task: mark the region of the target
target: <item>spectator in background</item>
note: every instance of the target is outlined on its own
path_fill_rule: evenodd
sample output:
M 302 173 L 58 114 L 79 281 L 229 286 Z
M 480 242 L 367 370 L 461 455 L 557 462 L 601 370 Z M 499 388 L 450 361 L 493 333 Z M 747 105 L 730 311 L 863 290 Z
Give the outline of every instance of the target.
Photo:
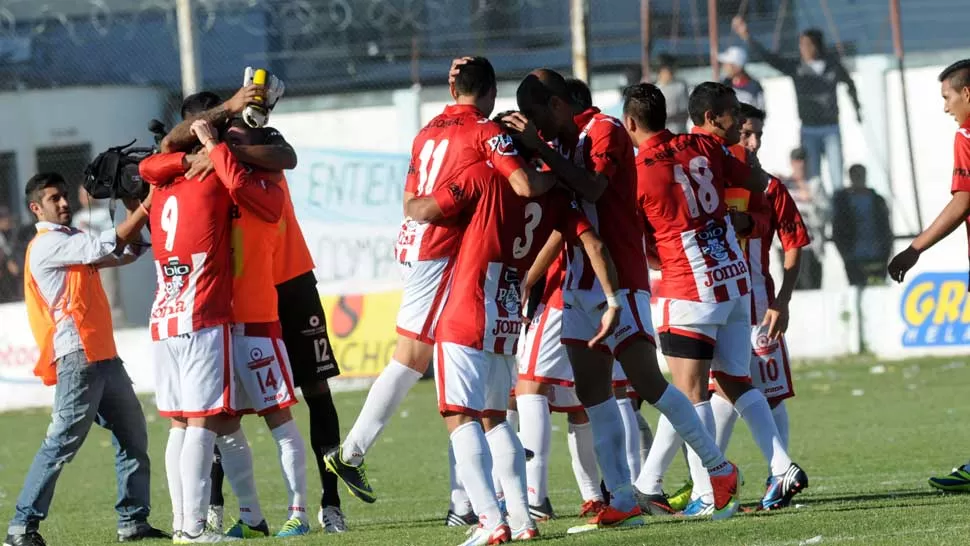
M 688 87 L 685 81 L 676 78 L 675 71 L 675 62 L 673 57 L 666 54 L 658 55 L 658 70 L 655 84 L 663 94 L 666 101 L 667 113 L 667 123 L 666 128 L 675 134 L 686 133 L 688 116 Z
M 824 254 L 825 228 L 828 216 L 828 200 L 817 181 L 808 181 L 806 174 L 806 154 L 802 148 L 796 148 L 790 154 L 791 176 L 781 179 L 791 194 L 801 215 L 811 238 L 810 246 L 803 248 L 798 280 L 795 288 L 801 290 L 821 288 L 822 272 L 822 261 Z
M 846 273 L 851 286 L 864 286 L 870 284 L 884 284 L 886 268 L 892 252 L 893 238 L 888 207 L 885 200 L 877 193 L 866 185 L 866 170 L 864 166 L 856 164 L 849 168 L 850 186 L 834 193 L 832 201 L 832 238 L 844 262 Z
M 114 227 L 112 221 L 107 203 L 93 199 L 84 188 L 80 188 L 78 194 L 81 207 L 73 219 L 72 227 L 91 234 L 106 232 Z M 119 268 L 103 268 L 99 271 L 102 280 L 102 284 L 111 308 L 112 319 L 117 327 L 125 324 L 123 310 L 121 303 L 121 292 L 119 272 Z
M 16 241 L 16 224 L 9 208 L 5 206 L 0 206 L 0 304 L 19 301 L 23 299 L 22 293 L 23 281 L 20 260 L 16 253 L 17 248 Z
M 722 83 L 731 86 L 735 91 L 739 102 L 752 105 L 761 110 L 765 110 L 765 100 L 763 88 L 759 82 L 748 75 L 744 68 L 748 60 L 747 52 L 743 47 L 733 46 L 718 55 L 718 59 L 726 76 Z
M 737 15 L 732 22 L 732 29 L 747 43 L 751 49 L 761 55 L 774 68 L 792 78 L 796 95 L 799 116 L 801 120 L 801 145 L 805 150 L 809 179 L 820 176 L 821 157 L 824 153 L 829 168 L 831 189 L 843 188 L 843 167 L 842 148 L 837 97 L 837 87 L 840 82 L 845 84 L 856 111 L 857 120 L 861 123 L 861 109 L 855 84 L 839 59 L 826 53 L 822 32 L 816 29 L 805 30 L 800 36 L 799 43 L 800 60 L 784 58 L 768 50 L 751 37 L 745 20 Z

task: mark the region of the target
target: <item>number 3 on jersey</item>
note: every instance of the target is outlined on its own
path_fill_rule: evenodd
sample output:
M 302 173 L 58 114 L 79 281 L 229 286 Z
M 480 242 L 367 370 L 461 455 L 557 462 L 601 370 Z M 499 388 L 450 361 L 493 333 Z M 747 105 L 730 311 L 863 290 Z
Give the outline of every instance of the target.
M 165 250 L 169 252 L 173 251 L 178 221 L 178 209 L 177 198 L 171 195 L 164 203 L 160 219 L 160 228 L 166 235 L 164 246 Z
M 541 220 L 542 216 L 542 210 L 540 204 L 533 202 L 529 202 L 525 208 L 525 229 L 524 237 L 516 237 L 513 243 L 513 258 L 520 259 L 527 255 L 533 243 L 534 232 Z
M 442 162 L 447 149 L 449 141 L 445 139 L 436 144 L 433 140 L 426 141 L 419 155 L 419 182 L 416 195 L 421 196 L 430 194 L 434 189 L 436 180 L 440 171 Z
M 698 156 L 691 159 L 688 165 L 690 176 L 686 174 L 681 164 L 674 165 L 674 178 L 684 192 L 690 216 L 695 219 L 701 215 L 701 207 L 706 214 L 712 214 L 717 208 L 719 204 L 719 197 L 713 183 L 713 175 L 709 167 L 708 157 Z M 691 180 L 699 186 L 696 194 Z M 700 209 L 698 205 L 698 197 L 700 201 Z

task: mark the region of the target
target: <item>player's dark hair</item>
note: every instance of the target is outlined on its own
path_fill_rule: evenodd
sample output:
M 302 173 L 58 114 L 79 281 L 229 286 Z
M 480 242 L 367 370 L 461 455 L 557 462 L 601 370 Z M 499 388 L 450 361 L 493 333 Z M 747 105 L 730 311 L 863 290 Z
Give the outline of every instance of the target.
M 970 87 L 970 59 L 963 59 L 950 65 L 939 74 L 939 82 L 949 81 L 951 87 L 956 90 L 961 90 L 966 87 Z
M 54 172 L 45 172 L 36 174 L 27 181 L 25 188 L 25 204 L 29 210 L 29 203 L 35 203 L 40 204 L 44 189 L 52 187 L 63 188 L 66 192 L 67 188 L 67 183 L 61 174 Z
M 662 131 L 666 127 L 667 114 L 665 97 L 658 87 L 650 83 L 639 83 L 626 87 L 623 91 L 623 114 L 632 118 L 641 126 L 655 132 Z
M 740 119 L 740 123 L 744 123 L 747 119 L 756 119 L 761 121 L 765 121 L 767 112 L 747 103 L 741 103 L 739 113 Z
M 458 67 L 458 73 L 455 79 L 455 89 L 459 96 L 471 96 L 477 98 L 483 97 L 496 88 L 496 78 L 494 69 L 489 61 L 484 57 L 474 57 Z
M 554 70 L 544 68 L 534 71 L 525 77 L 517 88 L 516 97 L 519 108 L 527 114 L 531 106 L 546 106 L 554 96 L 568 103 L 571 101 L 565 78 Z
M 808 38 L 816 48 L 820 57 L 825 55 L 826 51 L 823 39 L 823 34 L 821 30 L 816 28 L 811 28 L 804 30 L 801 34 L 801 36 Z
M 691 120 L 695 126 L 703 126 L 705 122 L 705 112 L 710 111 L 717 115 L 724 113 L 732 103 L 731 99 L 736 97 L 736 93 L 730 86 L 717 82 L 704 82 L 695 87 L 690 95 L 688 103 L 688 112 Z
M 566 87 L 570 97 L 571 104 L 577 109 L 582 111 L 593 107 L 593 102 L 590 89 L 587 84 L 580 79 L 576 78 L 569 78 L 565 80 Z
M 183 120 L 190 116 L 198 115 L 205 111 L 217 106 L 222 102 L 218 95 L 212 92 L 204 91 L 190 95 L 183 100 L 180 112 Z

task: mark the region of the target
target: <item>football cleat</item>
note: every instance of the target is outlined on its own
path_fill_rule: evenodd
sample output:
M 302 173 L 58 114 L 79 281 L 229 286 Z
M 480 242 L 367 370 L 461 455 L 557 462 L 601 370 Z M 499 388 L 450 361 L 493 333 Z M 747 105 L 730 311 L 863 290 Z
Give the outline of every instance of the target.
M 740 506 L 741 482 L 740 472 L 737 466 L 730 462 L 725 463 L 730 465 L 729 473 L 721 475 L 711 475 L 710 479 L 713 491 L 714 503 L 714 512 L 712 516 L 713 520 L 720 520 L 732 517 L 738 510 Z
M 693 488 L 693 482 L 689 478 L 688 481 L 672 495 L 668 497 L 668 501 L 671 508 L 676 512 L 683 511 L 691 501 L 691 497 Z
M 632 510 L 624 512 L 606 504 L 587 524 L 574 527 L 568 529 L 566 534 L 575 534 L 604 529 L 634 527 L 638 527 L 645 524 L 639 506 L 634 506 Z
M 184 531 L 179 532 L 177 538 L 173 539 L 174 543 L 179 544 L 214 543 L 220 543 L 240 540 L 239 538 L 216 533 L 208 529 L 204 529 L 199 534 L 194 536 Z
M 310 533 L 310 527 L 308 523 L 298 518 L 291 518 L 286 521 L 276 536 L 281 538 L 306 535 Z
M 463 527 L 477 525 L 480 520 L 473 510 L 465 514 L 460 515 L 450 509 L 447 514 L 445 522 L 446 526 Z
M 665 516 L 677 513 L 671 506 L 666 496 L 662 494 L 646 494 L 636 491 L 636 498 L 642 512 L 648 515 L 655 516 Z
M 606 505 L 604 501 L 596 499 L 592 499 L 584 502 L 581 506 L 579 517 L 589 517 L 593 516 L 603 509 Z
M 333 506 L 323 506 L 318 512 L 318 521 L 326 533 L 342 533 L 347 531 L 347 526 L 344 515 L 339 507 Z
M 709 516 L 713 515 L 715 511 L 714 504 L 706 501 L 701 497 L 698 498 L 690 502 L 688 505 L 680 514 L 685 517 L 694 518 Z
M 240 519 L 231 527 L 225 532 L 225 536 L 241 539 L 261 538 L 270 536 L 270 532 L 266 521 L 264 520 L 254 526 L 245 523 Z
M 485 528 L 480 525 L 472 529 L 467 540 L 458 546 L 487 546 L 508 543 L 511 539 L 511 531 L 508 525 L 503 523 L 494 529 L 490 530 Z
M 366 503 L 374 503 L 377 499 L 372 489 L 366 476 L 364 462 L 357 466 L 355 466 L 345 463 L 342 458 L 342 447 L 338 447 L 325 454 L 323 459 L 327 470 L 335 474 L 344 482 L 351 494 Z
M 120 531 L 118 537 L 118 542 L 131 542 L 155 539 L 172 539 L 173 536 L 164 531 L 153 527 L 146 522 L 141 522 L 132 528 L 126 529 L 123 535 Z
M 555 518 L 556 516 L 551 505 L 550 499 L 546 497 L 543 502 L 543 503 L 537 506 L 529 505 L 530 516 L 537 522 L 544 522 Z
M 534 521 L 527 524 L 520 529 L 511 531 L 511 541 L 523 541 L 530 540 L 540 537 L 539 531 Z
M 761 507 L 765 510 L 775 510 L 789 506 L 792 498 L 804 489 L 808 487 L 808 475 L 797 465 L 792 463 L 786 472 L 782 475 L 769 478 L 765 494 L 761 502 Z
M 25 533 L 16 535 L 8 534 L 3 542 L 3 546 L 47 546 L 45 541 L 37 531 L 29 531 Z
M 210 505 L 207 512 L 207 527 L 216 532 L 222 533 L 224 530 L 224 506 Z
M 948 476 L 934 477 L 929 478 L 928 482 L 930 486 L 941 491 L 952 492 L 970 492 L 970 473 L 963 467 L 955 468 Z

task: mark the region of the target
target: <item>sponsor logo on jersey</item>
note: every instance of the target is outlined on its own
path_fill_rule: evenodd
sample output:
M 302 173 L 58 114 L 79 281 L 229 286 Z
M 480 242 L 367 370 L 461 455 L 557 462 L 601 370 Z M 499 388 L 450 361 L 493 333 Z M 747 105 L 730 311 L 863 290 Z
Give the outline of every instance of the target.
M 968 289 L 966 272 L 932 272 L 919 274 L 909 282 L 905 289 L 900 302 L 900 311 L 905 327 L 902 340 L 903 346 L 912 347 L 941 346 L 961 346 L 970 345 L 970 295 Z
M 178 258 L 173 256 L 169 258 L 167 262 L 161 265 L 163 275 L 167 280 L 164 284 L 166 294 L 170 297 L 176 296 L 185 285 L 185 278 L 192 272 L 192 267 L 188 264 L 181 263 Z
M 696 234 L 699 244 L 702 253 L 720 262 L 726 261 L 730 259 L 728 248 L 725 239 L 726 228 L 712 220 L 703 228 L 698 230 Z
M 954 167 L 953 172 L 953 177 L 960 177 L 965 178 L 970 177 L 970 169 L 963 168 L 959 167 Z
M 500 155 L 507 156 L 514 156 L 518 154 L 514 146 L 512 138 L 507 134 L 503 133 L 491 137 L 488 141 L 488 145 L 492 150 Z
M 715 284 L 719 284 L 731 279 L 742 276 L 748 272 L 746 261 L 740 260 L 735 263 L 709 270 L 705 272 L 706 278 L 704 282 L 704 287 L 710 287 Z

